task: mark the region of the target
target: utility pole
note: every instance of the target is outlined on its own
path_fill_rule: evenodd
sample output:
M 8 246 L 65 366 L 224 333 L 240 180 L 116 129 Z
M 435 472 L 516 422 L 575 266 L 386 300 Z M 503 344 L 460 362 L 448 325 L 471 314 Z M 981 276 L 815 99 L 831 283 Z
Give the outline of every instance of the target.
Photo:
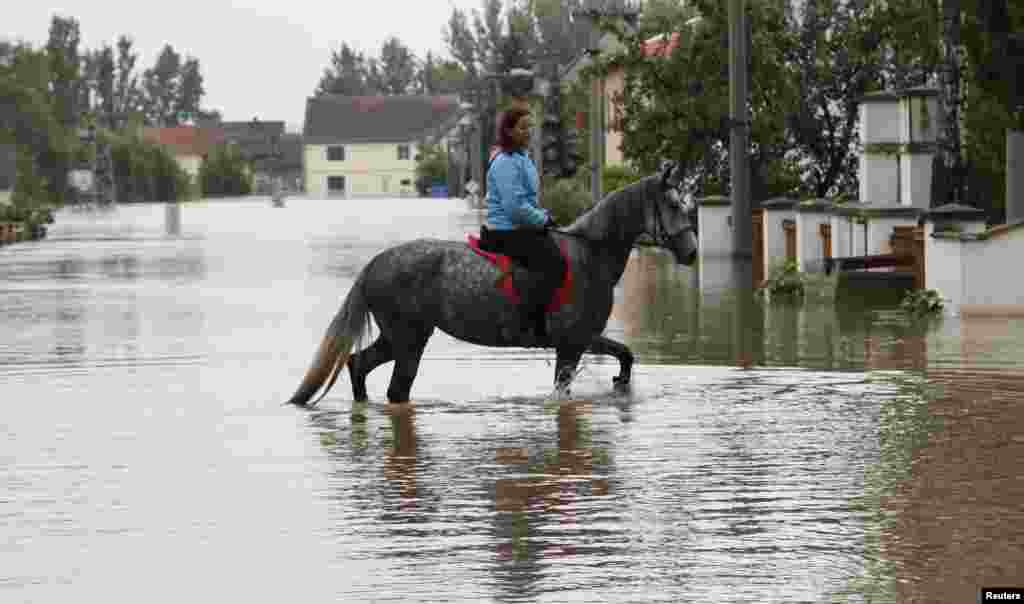
M 605 125 L 604 115 L 605 99 L 604 78 L 594 77 L 592 81 L 590 111 L 590 140 L 591 187 L 594 204 L 603 198 L 602 188 L 602 170 L 604 161 Z M 583 9 L 572 12 L 574 17 L 590 19 L 591 26 L 587 53 L 595 63 L 600 53 L 601 30 L 599 26 L 600 19 L 616 17 L 621 18 L 632 28 L 636 28 L 640 11 L 634 2 L 628 2 L 621 6 L 610 8 L 606 6 Z
M 746 0 L 729 0 L 730 100 L 730 154 L 733 255 L 742 258 L 752 258 L 752 212 L 750 194 L 748 145 L 749 131 L 749 114 L 747 109 L 748 93 L 748 65 Z

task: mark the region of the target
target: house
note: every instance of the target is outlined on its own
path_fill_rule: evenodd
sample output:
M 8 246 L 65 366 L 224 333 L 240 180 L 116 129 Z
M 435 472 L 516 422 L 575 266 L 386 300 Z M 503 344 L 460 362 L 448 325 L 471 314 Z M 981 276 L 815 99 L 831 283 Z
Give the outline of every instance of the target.
M 247 161 L 252 172 L 254 187 L 257 192 L 270 192 L 272 178 L 277 177 L 280 166 L 282 140 L 285 130 L 285 123 L 281 121 L 263 121 L 255 118 L 250 121 L 238 121 L 222 122 L 216 126 L 224 132 L 224 142 L 235 146 L 242 158 Z
M 624 161 L 622 150 L 623 137 L 621 129 L 618 125 L 622 115 L 621 99 L 625 89 L 625 77 L 624 68 L 613 60 L 608 73 L 600 84 L 604 101 L 600 118 L 605 134 L 604 145 L 604 165 L 621 165 Z M 646 57 L 667 57 L 680 44 L 682 37 L 678 31 L 668 35 L 664 34 L 647 39 L 643 44 L 642 51 Z M 574 81 L 581 77 L 583 70 L 594 62 L 588 54 L 582 54 L 565 68 L 562 77 L 564 81 Z M 598 48 L 601 54 L 613 56 L 625 52 L 626 48 L 616 36 L 607 32 L 601 37 Z
M 219 144 L 224 142 L 224 131 L 217 127 L 178 126 L 161 128 L 151 127 L 143 128 L 142 133 L 143 139 L 163 146 L 169 150 L 176 160 L 179 166 L 191 177 L 193 183 L 198 183 L 200 170 L 203 159 Z
M 283 133 L 279 146 L 280 157 L 277 163 L 275 174 L 281 178 L 285 190 L 296 192 L 304 190 L 303 157 L 303 138 L 301 134 L 295 133 Z
M 309 195 L 320 197 L 391 196 L 413 194 L 418 143 L 428 138 L 445 144 L 444 133 L 449 131 L 461 115 L 457 96 L 359 96 L 325 95 L 307 99 L 303 139 L 303 161 L 306 191 Z
M 0 207 L 10 203 L 11 195 L 15 184 L 16 164 L 16 147 L 13 145 L 0 145 Z

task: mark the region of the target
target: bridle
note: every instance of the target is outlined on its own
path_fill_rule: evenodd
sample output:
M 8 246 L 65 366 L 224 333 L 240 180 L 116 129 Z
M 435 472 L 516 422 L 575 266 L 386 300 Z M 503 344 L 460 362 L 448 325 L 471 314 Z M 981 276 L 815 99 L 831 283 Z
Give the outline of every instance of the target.
M 648 198 L 645 190 L 644 195 L 644 202 L 654 211 L 654 222 L 651 237 L 657 246 L 668 249 L 672 240 L 689 231 L 696 233 L 695 225 L 689 224 L 675 233 L 669 233 L 662 217 L 662 212 L 659 203 L 647 204 Z M 602 240 L 595 240 L 578 233 L 573 233 L 560 229 L 551 229 L 552 232 L 581 239 L 591 244 L 599 246 L 611 246 L 615 243 Z M 670 194 L 665 185 L 667 178 L 662 177 L 662 186 L 666 195 Z M 679 187 L 670 187 L 678 192 Z M 640 247 L 635 243 L 633 247 Z
M 692 232 L 696 234 L 696 228 L 692 223 L 682 228 L 674 234 L 670 234 L 664 224 L 661 207 L 656 204 L 651 205 L 654 215 L 654 223 L 651 235 L 657 245 L 664 248 L 669 248 L 671 241 L 687 232 Z M 673 187 L 670 189 L 678 192 L 680 187 Z M 666 190 L 666 195 L 670 195 L 669 190 Z M 675 204 L 679 202 L 674 200 Z

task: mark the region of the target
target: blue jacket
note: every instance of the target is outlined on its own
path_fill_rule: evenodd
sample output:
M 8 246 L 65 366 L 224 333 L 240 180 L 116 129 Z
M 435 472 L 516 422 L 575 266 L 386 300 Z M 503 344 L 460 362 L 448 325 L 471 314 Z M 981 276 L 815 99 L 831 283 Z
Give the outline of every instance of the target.
M 495 230 L 509 230 L 528 225 L 543 226 L 548 219 L 549 213 L 538 205 L 537 197 L 539 180 L 537 170 L 531 159 L 523 152 L 503 152 L 497 154 L 487 171 L 487 223 Z

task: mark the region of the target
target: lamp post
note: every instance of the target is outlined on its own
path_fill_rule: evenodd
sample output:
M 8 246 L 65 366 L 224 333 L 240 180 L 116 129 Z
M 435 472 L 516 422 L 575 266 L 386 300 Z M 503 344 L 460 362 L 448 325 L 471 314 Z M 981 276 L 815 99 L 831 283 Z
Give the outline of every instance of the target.
M 730 19 L 729 36 L 730 60 L 729 64 L 730 82 L 730 140 L 731 204 L 733 225 L 732 238 L 732 252 L 735 257 L 752 258 L 752 217 L 748 161 L 749 115 L 747 108 L 748 94 L 748 77 L 747 20 L 745 10 L 746 0 L 729 0 L 728 6 Z

